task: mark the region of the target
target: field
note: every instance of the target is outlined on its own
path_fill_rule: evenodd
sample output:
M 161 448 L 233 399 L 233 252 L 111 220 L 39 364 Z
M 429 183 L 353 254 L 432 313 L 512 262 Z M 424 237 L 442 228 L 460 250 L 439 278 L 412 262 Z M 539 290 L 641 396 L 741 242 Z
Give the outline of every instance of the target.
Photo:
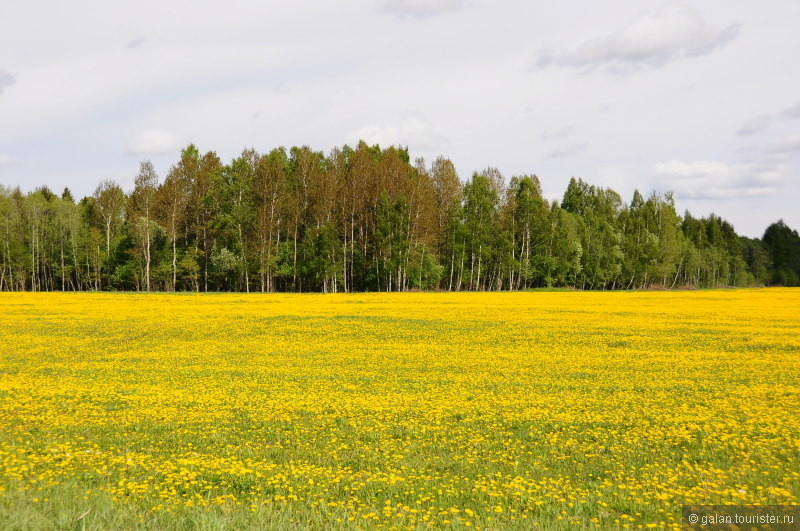
M 627 293 L 429 293 L 337 295 L 0 294 L 0 516 L 3 528 L 318 528 L 423 528 L 427 526 L 508 529 L 679 527 L 682 503 L 798 504 L 800 493 L 800 290 L 763 290 Z

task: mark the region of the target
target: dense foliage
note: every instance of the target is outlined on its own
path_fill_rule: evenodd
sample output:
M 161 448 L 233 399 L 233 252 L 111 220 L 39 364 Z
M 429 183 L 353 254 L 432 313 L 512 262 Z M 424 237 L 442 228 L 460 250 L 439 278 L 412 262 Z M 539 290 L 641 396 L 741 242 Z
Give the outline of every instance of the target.
M 0 187 L 0 290 L 346 291 L 400 291 L 412 289 L 476 290 L 516 290 L 537 287 L 570 286 L 585 289 L 618 289 L 679 286 L 706 287 L 763 284 L 798 285 L 800 281 L 800 236 L 781 222 L 769 226 L 762 241 L 739 237 L 729 223 L 712 214 L 708 219 L 677 214 L 671 194 L 634 195 L 628 204 L 615 192 L 572 178 L 561 203 L 545 201 L 536 175 L 513 176 L 508 184 L 496 168 L 488 168 L 462 183 L 449 159 L 439 157 L 428 167 L 421 158 L 411 163 L 407 149 L 371 147 L 362 142 L 355 148 L 334 148 L 328 156 L 307 147 L 279 148 L 265 154 L 249 150 L 225 166 L 214 152 L 203 154 L 190 144 L 161 183 L 150 161 L 143 161 L 130 194 L 112 181 L 102 181 L 93 195 L 76 202 L 67 188 L 59 197 L 45 187 L 27 194 Z

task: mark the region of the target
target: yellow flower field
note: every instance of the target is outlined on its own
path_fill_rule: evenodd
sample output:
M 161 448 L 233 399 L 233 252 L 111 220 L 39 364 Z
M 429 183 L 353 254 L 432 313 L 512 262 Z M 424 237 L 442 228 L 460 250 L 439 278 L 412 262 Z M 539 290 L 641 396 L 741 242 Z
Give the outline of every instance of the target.
M 503 529 L 582 527 L 598 528 L 679 527 L 681 504 L 800 504 L 800 289 L 762 290 L 630 293 L 429 293 L 336 295 L 188 294 L 0 294 L 0 514 L 4 528 L 264 528 L 415 528 L 431 526 Z

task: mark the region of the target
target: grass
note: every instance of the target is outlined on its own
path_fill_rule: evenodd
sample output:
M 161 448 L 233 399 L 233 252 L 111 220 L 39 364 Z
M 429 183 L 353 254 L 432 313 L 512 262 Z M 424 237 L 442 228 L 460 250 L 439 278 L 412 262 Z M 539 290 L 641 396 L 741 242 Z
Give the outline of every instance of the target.
M 596 293 L 578 292 L 318 295 L 0 294 L 0 515 L 6 529 L 162 528 L 179 529 L 479 528 L 483 529 L 679 527 L 681 504 L 796 504 L 800 502 L 800 290 L 773 289 L 739 291 Z

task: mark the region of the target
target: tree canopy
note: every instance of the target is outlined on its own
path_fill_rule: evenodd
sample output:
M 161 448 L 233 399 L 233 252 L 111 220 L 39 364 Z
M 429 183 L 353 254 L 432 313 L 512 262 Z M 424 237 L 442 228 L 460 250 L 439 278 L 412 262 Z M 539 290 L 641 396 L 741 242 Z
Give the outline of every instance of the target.
M 93 194 L 76 202 L 68 187 L 59 196 L 45 187 L 23 194 L 20 189 L 0 187 L 0 290 L 275 291 L 400 291 L 416 289 L 469 290 L 509 290 L 566 286 L 584 289 L 617 289 L 800 284 L 800 236 L 780 220 L 769 226 L 761 240 L 738 237 L 730 223 L 713 214 L 703 219 L 677 213 L 672 194 L 635 192 L 627 204 L 617 192 L 572 178 L 560 202 L 545 200 L 537 175 L 516 175 L 507 180 L 495 167 L 481 170 L 462 183 L 451 161 L 441 156 L 428 165 L 421 159 L 412 160 L 407 148 L 370 146 L 361 141 L 355 148 L 345 145 L 326 154 L 305 146 L 260 153 L 250 148 L 225 165 L 214 152 L 201 153 L 193 144 L 186 147 L 162 181 L 149 161 L 142 161 L 133 190 L 126 192 L 114 181 L 102 180 Z

